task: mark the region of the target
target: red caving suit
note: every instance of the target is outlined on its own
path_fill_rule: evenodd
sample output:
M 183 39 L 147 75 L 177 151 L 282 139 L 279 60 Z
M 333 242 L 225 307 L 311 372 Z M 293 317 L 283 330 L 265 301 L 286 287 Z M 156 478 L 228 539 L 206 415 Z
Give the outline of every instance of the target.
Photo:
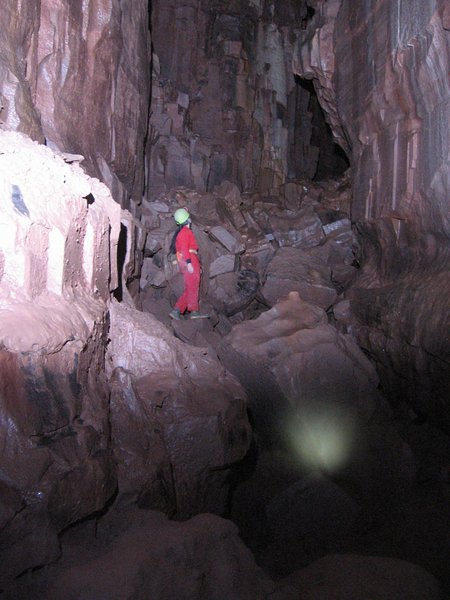
M 182 315 L 186 310 L 190 312 L 199 310 L 200 263 L 197 254 L 199 248 L 195 237 L 192 231 L 188 226 L 184 226 L 177 235 L 175 244 L 177 260 L 181 274 L 182 272 L 184 283 L 184 289 L 183 293 L 175 304 L 175 308 L 178 308 Z M 186 260 L 190 259 L 193 267 L 193 273 L 188 273 Z

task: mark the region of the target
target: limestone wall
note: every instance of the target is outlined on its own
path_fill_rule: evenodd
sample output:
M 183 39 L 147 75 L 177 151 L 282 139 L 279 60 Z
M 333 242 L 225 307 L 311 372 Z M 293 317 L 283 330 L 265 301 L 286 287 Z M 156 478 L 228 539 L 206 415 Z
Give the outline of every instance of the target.
M 178 339 L 152 315 L 136 311 L 124 284 L 136 260 L 136 249 L 143 232 L 129 212 L 121 209 L 103 183 L 85 174 L 74 156 L 62 155 L 16 132 L 0 131 L 0 416 L 0 585 L 1 589 L 22 572 L 55 561 L 60 554 L 59 535 L 67 527 L 102 510 L 117 497 L 119 503 L 133 502 L 183 518 L 199 512 L 224 512 L 228 496 L 229 465 L 245 456 L 251 439 L 244 389 L 204 348 L 194 348 Z M 123 303 L 111 302 L 111 294 L 121 288 Z M 123 258 L 118 262 L 120 238 L 124 231 Z
M 450 39 L 448 6 L 441 0 L 402 2 L 351 2 L 346 0 L 318 1 L 314 3 L 316 14 L 307 39 L 297 49 L 293 67 L 296 72 L 313 80 L 336 137 L 345 140 L 352 158 L 353 188 L 352 217 L 362 239 L 364 270 L 352 294 L 352 305 L 358 318 L 355 327 L 362 345 L 377 361 L 385 390 L 397 404 L 406 401 L 419 412 L 450 428 L 448 374 L 450 351 L 448 337 L 449 320 L 448 299 L 450 290 L 449 205 L 450 143 L 448 133 L 450 110 L 449 59 Z
M 210 191 L 225 180 L 234 181 L 242 191 L 257 190 L 268 195 L 286 180 L 288 172 L 288 139 L 293 130 L 292 113 L 295 109 L 295 82 L 291 68 L 291 57 L 302 18 L 306 12 L 305 3 L 287 2 L 281 4 L 234 2 L 206 2 L 198 0 L 187 4 L 173 0 L 152 2 L 152 27 L 154 44 L 152 98 L 149 144 L 149 192 L 151 196 L 177 186 L 183 186 L 200 191 Z
M 107 337 L 107 312 L 111 290 L 117 286 L 117 271 L 111 257 L 116 256 L 121 210 L 104 184 L 87 176 L 77 164 L 68 164 L 59 154 L 18 133 L 1 131 L 0 136 L 0 193 L 2 205 L 0 224 L 0 444 L 1 451 L 0 546 L 0 583 L 7 581 L 24 570 L 55 559 L 59 554 L 58 531 L 102 507 L 115 490 L 116 481 L 109 449 L 108 392 L 104 370 L 104 355 Z
M 90 174 L 99 178 L 109 186 L 116 201 L 124 207 L 134 207 L 130 199 L 137 203 L 141 202 L 144 184 L 144 149 L 149 108 L 150 80 L 150 35 L 148 29 L 148 1 L 136 0 L 132 4 L 118 0 L 46 0 L 18 3 L 13 0 L 5 0 L 0 7 L 1 32 L 0 37 L 0 97 L 3 108 L 0 117 L 10 128 L 23 132 L 35 139 L 63 152 L 78 153 L 86 156 L 84 165 Z

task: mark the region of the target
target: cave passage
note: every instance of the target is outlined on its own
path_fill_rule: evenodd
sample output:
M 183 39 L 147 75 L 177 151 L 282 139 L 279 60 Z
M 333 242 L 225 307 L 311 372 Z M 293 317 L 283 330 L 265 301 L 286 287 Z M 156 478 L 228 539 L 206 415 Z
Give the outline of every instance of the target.
M 345 152 L 335 141 L 330 127 L 326 121 L 324 112 L 319 101 L 312 81 L 296 75 L 294 77 L 296 85 L 289 98 L 289 105 L 288 114 L 291 122 L 289 128 L 291 138 L 288 157 L 288 176 L 293 180 L 304 177 L 316 181 L 322 181 L 332 177 L 339 177 L 349 168 L 350 162 Z
M 1 0 L 0 24 L 8 34 L 0 39 L 0 189 L 5 198 L 0 215 L 0 596 L 12 600 L 143 598 L 153 600 L 283 600 L 306 597 L 442 599 L 449 596 L 450 444 L 448 313 L 449 282 L 448 203 L 449 14 L 442 0 L 401 2 L 336 0 L 230 1 L 103 0 L 23 2 Z M 202 269 L 200 310 L 208 319 L 169 318 L 183 285 L 183 274 L 170 250 L 175 211 L 182 206 L 190 213 Z

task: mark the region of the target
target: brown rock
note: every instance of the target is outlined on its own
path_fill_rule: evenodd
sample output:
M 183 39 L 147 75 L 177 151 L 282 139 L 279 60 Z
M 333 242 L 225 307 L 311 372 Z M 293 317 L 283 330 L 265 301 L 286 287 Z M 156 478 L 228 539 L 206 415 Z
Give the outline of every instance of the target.
M 256 565 L 252 556 L 239 539 L 237 529 L 232 523 L 211 515 L 200 515 L 186 522 L 169 522 L 159 513 L 152 511 L 142 511 L 136 514 L 125 514 L 128 526 L 117 538 L 109 542 L 105 537 L 100 555 L 89 562 L 73 567 L 60 575 L 49 592 L 49 600 L 82 600 L 88 596 L 92 598 L 114 598 L 118 600 L 141 597 L 156 598 L 160 600 L 172 600 L 179 597 L 188 600 L 259 600 L 272 591 L 274 586 L 261 572 Z M 101 530 L 98 537 L 102 538 Z
M 261 289 L 263 296 L 270 305 L 274 305 L 279 300 L 294 291 L 298 292 L 303 300 L 326 309 L 330 307 L 338 296 L 331 282 L 331 270 L 322 262 L 300 249 L 296 248 L 280 248 L 267 266 L 265 274 L 265 281 Z
M 241 380 L 261 377 L 266 370 L 273 375 L 282 395 L 265 398 L 264 410 L 272 416 L 272 428 L 279 427 L 284 443 L 288 443 L 307 469 L 316 468 L 331 473 L 342 468 L 349 478 L 365 488 L 365 500 L 371 503 L 380 492 L 379 481 L 385 481 L 383 501 L 387 499 L 385 486 L 389 486 L 393 498 L 399 498 L 406 492 L 414 477 L 414 468 L 410 451 L 386 419 L 389 414 L 378 392 L 375 369 L 350 336 L 342 335 L 327 323 L 326 315 L 320 308 L 303 302 L 297 292 L 291 292 L 285 300 L 279 302 L 271 309 L 253 320 L 236 325 L 226 339 L 240 356 Z M 289 406 L 282 405 L 283 395 Z M 389 455 L 389 464 L 384 460 Z M 372 480 L 374 471 L 378 475 Z
M 236 379 L 228 373 L 209 355 L 205 348 L 196 348 L 180 342 L 152 315 L 142 313 L 114 301 L 111 306 L 111 341 L 108 352 L 109 371 L 120 385 L 115 385 L 113 410 L 118 412 L 112 416 L 114 451 L 124 465 L 119 470 L 119 484 L 123 483 L 124 494 L 147 499 L 142 502 L 162 502 L 169 506 L 176 502 L 177 516 L 186 517 L 200 511 L 219 512 L 224 510 L 227 497 L 227 477 L 229 465 L 240 460 L 246 454 L 250 441 L 250 428 L 246 413 L 246 395 Z M 157 492 L 163 492 L 163 497 L 159 500 Z M 129 432 L 136 431 L 136 437 Z M 173 484 L 174 496 L 170 490 Z

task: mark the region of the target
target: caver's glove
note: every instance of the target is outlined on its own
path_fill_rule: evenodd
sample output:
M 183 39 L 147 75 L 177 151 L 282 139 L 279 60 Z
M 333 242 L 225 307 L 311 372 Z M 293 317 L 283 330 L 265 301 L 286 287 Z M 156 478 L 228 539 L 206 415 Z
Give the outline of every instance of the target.
M 194 268 L 191 262 L 187 262 L 187 270 L 191 275 L 194 272 Z

